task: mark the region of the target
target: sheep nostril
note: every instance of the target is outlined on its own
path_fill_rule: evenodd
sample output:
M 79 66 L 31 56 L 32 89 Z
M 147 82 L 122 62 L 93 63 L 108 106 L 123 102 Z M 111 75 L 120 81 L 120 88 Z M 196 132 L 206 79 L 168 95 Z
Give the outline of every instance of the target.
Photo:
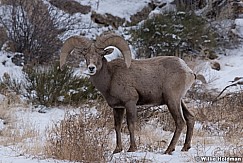
M 88 67 L 91 72 L 94 71 L 95 67 L 94 66 L 90 66 Z

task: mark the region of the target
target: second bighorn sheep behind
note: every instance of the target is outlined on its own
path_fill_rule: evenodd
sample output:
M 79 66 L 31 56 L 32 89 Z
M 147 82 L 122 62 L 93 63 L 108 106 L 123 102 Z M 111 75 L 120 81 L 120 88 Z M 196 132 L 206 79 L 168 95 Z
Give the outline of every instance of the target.
M 185 125 L 187 126 L 187 130 L 185 144 L 181 151 L 188 151 L 191 146 L 191 142 L 195 120 L 193 115 L 187 108 L 182 100 L 182 98 L 193 83 L 195 79 L 194 74 L 184 61 L 177 57 L 167 56 L 157 57 L 149 59 L 139 60 L 131 60 L 131 52 L 127 42 L 119 35 L 112 33 L 107 33 L 97 37 L 95 42 L 85 37 L 77 36 L 73 36 L 66 40 L 61 50 L 60 59 L 60 68 L 64 65 L 67 57 L 70 52 L 75 49 L 82 55 L 85 57 L 91 82 L 102 94 L 106 100 L 109 106 L 113 108 L 115 129 L 116 133 L 116 147 L 113 153 L 117 153 L 122 151 L 121 132 L 121 127 L 123 118 L 126 110 L 126 116 L 130 137 L 130 147 L 128 151 L 132 152 L 137 149 L 135 141 L 134 132 L 137 115 L 136 105 L 162 105 L 166 104 L 175 122 L 176 128 L 172 139 L 165 153 L 170 154 L 175 150 L 175 146 Z M 116 59 L 108 63 L 104 56 L 111 50 L 105 50 L 108 46 L 112 46 L 116 47 L 120 50 L 124 57 L 125 62 L 121 59 Z

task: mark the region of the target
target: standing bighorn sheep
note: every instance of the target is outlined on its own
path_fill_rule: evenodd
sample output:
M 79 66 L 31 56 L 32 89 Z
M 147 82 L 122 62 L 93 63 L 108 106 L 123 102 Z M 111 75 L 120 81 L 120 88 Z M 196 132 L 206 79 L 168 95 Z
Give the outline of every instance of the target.
M 115 129 L 116 133 L 116 148 L 113 153 L 122 152 L 121 131 L 122 120 L 126 109 L 127 123 L 130 135 L 130 147 L 128 151 L 132 152 L 137 149 L 134 134 L 135 124 L 137 117 L 137 112 L 136 105 L 161 105 L 166 104 L 175 122 L 176 128 L 172 139 L 165 153 L 170 154 L 175 150 L 175 146 L 186 123 L 187 129 L 185 144 L 181 151 L 188 151 L 191 146 L 191 139 L 193 134 L 194 122 L 194 116 L 186 107 L 182 99 L 195 80 L 194 74 L 184 61 L 177 57 L 167 56 L 157 57 L 149 59 L 139 60 L 131 60 L 131 52 L 127 42 L 119 35 L 112 33 L 110 33 L 99 35 L 94 42 L 85 37 L 77 36 L 73 36 L 66 40 L 61 50 L 60 59 L 60 68 L 64 65 L 67 57 L 70 52 L 75 49 L 85 57 L 91 82 L 102 94 L 106 100 L 109 106 L 113 108 Z M 125 62 L 121 59 L 116 59 L 108 63 L 104 56 L 109 52 L 108 46 L 112 46 L 116 47 L 120 50 L 124 57 Z

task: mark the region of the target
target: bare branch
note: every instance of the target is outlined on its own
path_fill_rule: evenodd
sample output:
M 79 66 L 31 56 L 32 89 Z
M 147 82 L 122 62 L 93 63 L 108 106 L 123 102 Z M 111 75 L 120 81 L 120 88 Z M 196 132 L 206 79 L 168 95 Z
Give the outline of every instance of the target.
M 219 97 L 223 94 L 224 91 L 230 87 L 239 85 L 243 85 L 243 77 L 237 77 L 232 81 L 231 82 L 233 83 L 225 87 L 213 101 L 213 103 L 217 101 Z

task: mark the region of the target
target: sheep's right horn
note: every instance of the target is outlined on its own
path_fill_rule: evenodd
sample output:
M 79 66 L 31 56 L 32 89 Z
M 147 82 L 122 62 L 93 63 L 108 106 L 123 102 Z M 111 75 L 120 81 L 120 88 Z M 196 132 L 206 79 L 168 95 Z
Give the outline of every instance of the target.
M 66 59 L 67 57 L 74 48 L 81 49 L 86 49 L 90 47 L 92 43 L 88 38 L 80 36 L 73 36 L 69 38 L 64 42 L 64 43 L 61 49 L 60 60 L 60 68 L 62 68 L 66 61 Z
M 131 52 L 128 44 L 126 40 L 122 37 L 121 36 L 114 33 L 107 33 L 109 34 L 104 34 L 98 37 L 97 38 L 95 44 L 96 48 L 101 48 L 103 49 L 109 46 L 114 46 L 118 48 L 121 52 L 124 58 L 127 68 L 129 68 L 131 63 Z

